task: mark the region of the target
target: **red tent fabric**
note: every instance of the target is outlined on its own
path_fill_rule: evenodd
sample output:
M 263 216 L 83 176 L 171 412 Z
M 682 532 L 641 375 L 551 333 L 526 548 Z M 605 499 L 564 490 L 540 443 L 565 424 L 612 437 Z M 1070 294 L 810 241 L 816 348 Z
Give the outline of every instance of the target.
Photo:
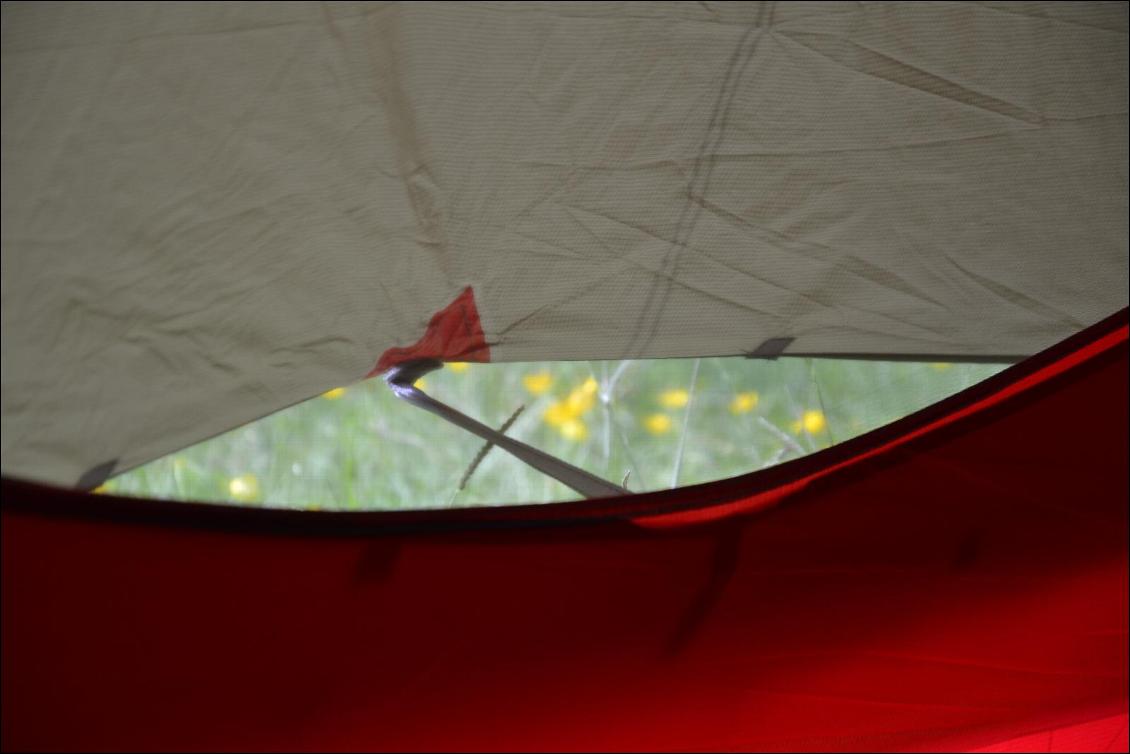
M 663 493 L 551 506 L 413 513 L 301 513 L 105 498 L 5 479 L 3 518 L 3 745 L 5 749 L 916 750 L 1127 750 L 1128 659 L 1127 316 L 1124 312 L 932 408 L 814 456 L 736 479 Z

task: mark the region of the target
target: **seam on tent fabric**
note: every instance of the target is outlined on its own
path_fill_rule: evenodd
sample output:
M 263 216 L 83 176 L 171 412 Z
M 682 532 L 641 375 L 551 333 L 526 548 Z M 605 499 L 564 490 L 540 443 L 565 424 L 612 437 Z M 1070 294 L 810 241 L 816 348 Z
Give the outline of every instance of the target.
M 633 334 L 625 353 L 625 358 L 638 358 L 647 348 L 655 336 L 659 325 L 659 313 L 663 311 L 682 256 L 697 225 L 704 208 L 695 198 L 707 196 L 715 166 L 714 159 L 707 159 L 707 155 L 715 153 L 724 141 L 731 107 L 738 91 L 740 82 L 762 39 L 763 17 L 766 7 L 762 5 L 753 24 L 748 27 L 732 53 L 724 73 L 704 135 L 693 163 L 687 186 L 687 196 L 675 225 L 671 241 L 661 259 L 658 269 L 659 274 L 649 289 L 637 319 Z

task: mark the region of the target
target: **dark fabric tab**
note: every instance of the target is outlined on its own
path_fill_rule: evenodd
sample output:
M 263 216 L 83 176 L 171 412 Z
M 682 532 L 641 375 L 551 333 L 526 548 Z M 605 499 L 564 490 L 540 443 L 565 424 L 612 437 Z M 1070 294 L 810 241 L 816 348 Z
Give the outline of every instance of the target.
M 83 490 L 91 490 L 103 484 L 110 476 L 118 462 L 118 458 L 96 465 L 85 472 L 76 483 L 76 488 Z
M 767 339 L 753 351 L 746 354 L 747 358 L 756 358 L 773 360 L 782 355 L 787 348 L 795 339 L 791 337 L 780 337 Z

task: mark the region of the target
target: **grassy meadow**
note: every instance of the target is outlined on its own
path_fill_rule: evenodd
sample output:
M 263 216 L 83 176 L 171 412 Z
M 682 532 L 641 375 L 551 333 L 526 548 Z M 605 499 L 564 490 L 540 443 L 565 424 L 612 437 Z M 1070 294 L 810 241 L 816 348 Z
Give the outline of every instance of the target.
M 522 409 L 506 433 L 603 477 L 639 492 L 714 480 L 753 471 L 812 452 L 886 424 L 996 373 L 1002 365 L 939 364 L 787 358 L 769 362 L 736 357 L 616 362 L 560 362 L 500 364 L 451 364 L 424 377 L 420 386 L 436 398 L 495 428 Z M 381 378 L 333 389 L 318 397 L 115 477 L 100 489 L 121 494 L 278 507 L 361 510 L 450 507 L 572 500 L 579 496 L 571 490 L 494 447 L 465 481 L 465 473 L 484 444 L 480 439 L 394 397 Z

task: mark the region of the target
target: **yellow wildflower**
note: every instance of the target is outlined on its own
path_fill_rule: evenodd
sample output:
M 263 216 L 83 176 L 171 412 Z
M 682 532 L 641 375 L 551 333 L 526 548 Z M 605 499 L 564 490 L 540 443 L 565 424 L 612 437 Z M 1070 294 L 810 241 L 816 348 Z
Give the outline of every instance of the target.
M 423 377 L 419 377 L 413 384 L 413 386 L 420 390 L 427 390 L 427 380 Z
M 522 380 L 525 388 L 531 393 L 535 395 L 539 395 L 544 393 L 552 386 L 553 378 L 548 372 L 544 371 L 525 375 Z
M 173 466 L 175 470 L 181 471 L 187 468 L 188 464 L 187 460 L 182 457 L 175 457 L 173 460 Z
M 563 436 L 570 440 L 577 441 L 583 441 L 588 435 L 587 427 L 582 419 L 578 418 L 569 418 L 560 425 L 559 430 Z
M 664 434 L 670 431 L 673 423 L 669 415 L 657 413 L 649 416 L 644 420 L 644 425 L 648 432 L 654 435 L 659 435 Z
M 573 389 L 565 399 L 556 401 L 547 408 L 543 415 L 543 419 L 552 426 L 559 427 L 565 432 L 563 425 L 570 420 L 578 419 L 585 413 L 592 409 L 595 404 L 595 396 L 598 386 L 595 380 L 590 377 L 585 382 Z M 576 428 L 572 428 L 570 432 L 576 433 Z M 529 383 L 526 388 L 530 388 Z
M 759 394 L 755 391 L 747 391 L 736 394 L 730 405 L 730 409 L 731 413 L 736 414 L 748 413 L 758 405 L 759 401 Z
M 253 474 L 248 473 L 232 478 L 229 483 L 229 492 L 234 499 L 241 502 L 250 502 L 258 499 L 260 492 L 259 483 L 257 477 Z
M 809 434 L 817 434 L 824 431 L 826 427 L 826 418 L 822 411 L 816 410 L 807 410 L 802 417 L 803 427 Z
M 104 494 L 108 492 L 108 487 L 104 484 L 102 484 L 93 489 L 92 492 L 94 494 Z
M 576 417 L 564 402 L 556 401 L 547 408 L 543 415 L 543 419 L 552 426 L 559 427 L 567 421 Z
M 930 366 L 934 369 L 940 371 L 950 369 L 953 365 L 950 363 L 939 362 L 937 363 L 931 363 Z
M 660 393 L 658 399 L 660 404 L 667 408 L 680 408 L 686 406 L 689 400 L 689 393 L 684 389 L 669 389 Z
M 470 366 L 470 364 L 466 362 L 450 362 L 445 365 L 445 367 L 456 373 L 462 373 L 468 370 Z
M 578 416 L 590 410 L 595 405 L 595 390 L 586 389 L 586 385 L 582 385 L 572 391 L 566 400 L 566 405 L 573 416 Z
M 322 394 L 322 397 L 332 400 L 341 398 L 346 393 L 346 389 L 342 387 L 338 387 L 327 391 Z

